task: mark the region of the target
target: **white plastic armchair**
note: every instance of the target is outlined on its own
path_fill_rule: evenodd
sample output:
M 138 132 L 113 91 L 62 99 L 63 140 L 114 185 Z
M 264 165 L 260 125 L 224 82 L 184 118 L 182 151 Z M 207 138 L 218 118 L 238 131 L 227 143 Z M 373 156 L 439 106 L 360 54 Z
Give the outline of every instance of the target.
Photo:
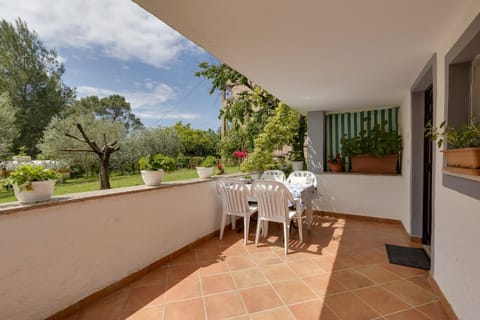
M 287 180 L 287 184 L 303 184 L 312 185 L 316 187 L 317 183 L 316 177 L 315 174 L 309 171 L 294 171 L 289 175 Z
M 236 180 L 221 180 L 217 182 L 216 187 L 222 198 L 223 209 L 221 221 L 220 234 L 220 238 L 222 240 L 227 217 L 227 215 L 233 216 L 231 218 L 232 228 L 235 229 L 235 224 L 236 216 L 243 217 L 244 219 L 244 243 L 247 244 L 249 229 L 250 216 L 256 212 L 257 212 L 257 207 L 249 205 L 247 198 L 249 194 L 249 190 L 242 181 Z
M 281 182 L 285 182 L 285 177 L 286 179 L 284 172 L 280 170 L 266 170 L 268 171 L 264 171 L 260 178 L 260 180 L 271 180 Z
M 253 182 L 252 187 L 252 194 L 257 199 L 258 209 L 257 229 L 256 234 L 255 243 L 258 247 L 259 235 L 260 237 L 261 224 L 271 222 L 282 223 L 284 228 L 284 236 L 285 254 L 288 254 L 288 249 L 290 226 L 290 220 L 296 218 L 298 225 L 300 242 L 303 242 L 302 224 L 301 217 L 303 210 L 303 208 L 298 200 L 296 203 L 296 209 L 293 210 L 289 208 L 289 204 L 295 200 L 286 186 L 281 182 L 266 180 L 260 181 L 258 180 Z

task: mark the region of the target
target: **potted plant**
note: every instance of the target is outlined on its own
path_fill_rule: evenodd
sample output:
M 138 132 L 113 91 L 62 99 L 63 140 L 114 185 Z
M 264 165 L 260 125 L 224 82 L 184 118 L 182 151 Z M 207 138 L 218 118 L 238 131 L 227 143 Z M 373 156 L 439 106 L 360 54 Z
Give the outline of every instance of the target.
M 335 158 L 334 158 L 330 156 L 328 162 L 329 167 L 331 172 L 342 172 L 343 166 L 343 162 L 340 156 L 340 154 L 337 154 Z
M 197 173 L 200 179 L 201 178 L 208 178 L 212 176 L 213 174 L 213 170 L 216 163 L 216 158 L 213 156 L 207 156 L 204 161 L 203 161 L 199 167 L 196 167 Z
M 56 180 L 60 179 L 60 175 L 49 169 L 45 169 L 41 166 L 27 165 L 18 166 L 14 171 L 13 170 L 7 178 L 2 181 L 2 185 L 12 185 L 17 199 L 20 203 L 30 203 L 50 200 L 52 196 Z
M 299 171 L 303 170 L 304 162 L 304 154 L 302 150 L 298 150 L 292 152 L 290 157 L 293 171 Z
M 342 154 L 350 159 L 352 168 L 352 172 L 381 173 L 398 173 L 397 166 L 400 153 L 403 148 L 401 135 L 395 132 L 386 131 L 384 128 L 387 122 L 378 123 L 368 132 L 365 130 L 360 131 L 359 135 L 349 139 L 345 136 L 341 139 L 342 149 Z
M 141 171 L 141 175 L 145 185 L 150 186 L 156 186 L 160 185 L 166 171 L 171 171 L 175 169 L 175 160 L 162 154 L 158 154 L 153 157 L 149 155 L 142 157 L 139 161 L 139 166 Z
M 425 129 L 426 136 L 431 138 L 432 141 L 437 141 L 438 148 L 441 148 L 445 138 L 449 148 L 442 151 L 445 157 L 447 164 L 446 171 L 471 175 L 480 175 L 480 123 L 473 118 L 470 124 L 464 124 L 459 128 L 447 127 L 445 121 L 441 123 L 439 128 L 433 126 L 431 122 L 428 123 Z

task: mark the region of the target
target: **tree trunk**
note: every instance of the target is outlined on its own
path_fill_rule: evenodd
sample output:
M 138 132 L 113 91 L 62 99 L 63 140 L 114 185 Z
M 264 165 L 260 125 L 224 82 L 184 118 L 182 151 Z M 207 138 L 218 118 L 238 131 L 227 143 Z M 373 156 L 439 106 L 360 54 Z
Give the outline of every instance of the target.
M 100 158 L 100 166 L 99 170 L 100 180 L 100 189 L 110 189 L 109 172 L 109 161 L 110 155 L 111 154 L 107 153 Z

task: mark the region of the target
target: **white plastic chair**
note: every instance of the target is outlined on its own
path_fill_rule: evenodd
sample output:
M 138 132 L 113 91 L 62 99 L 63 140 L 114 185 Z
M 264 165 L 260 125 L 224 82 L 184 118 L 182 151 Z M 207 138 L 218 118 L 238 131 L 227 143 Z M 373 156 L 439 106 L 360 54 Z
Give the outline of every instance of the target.
M 271 180 L 281 182 L 285 182 L 285 175 L 283 171 L 279 170 L 266 170 L 268 171 L 264 171 L 260 178 L 260 180 Z
M 238 180 L 221 180 L 217 182 L 217 191 L 221 194 L 223 206 L 223 211 L 221 220 L 220 239 L 223 238 L 227 215 L 231 216 L 232 229 L 235 229 L 235 217 L 239 216 L 244 218 L 244 243 L 247 244 L 249 230 L 250 216 L 256 212 L 257 212 L 257 207 L 249 205 L 247 198 L 249 191 L 243 182 Z
M 316 177 L 315 174 L 309 171 L 294 171 L 289 175 L 287 180 L 286 183 L 289 184 L 303 184 L 312 185 L 316 187 L 317 183 Z
M 290 221 L 296 217 L 298 225 L 300 242 L 303 242 L 303 237 L 301 216 L 303 211 L 303 207 L 300 201 L 296 201 L 296 209 L 293 210 L 289 209 L 289 204 L 295 200 L 286 186 L 280 182 L 268 180 L 258 181 L 259 180 L 253 182 L 252 187 L 252 193 L 257 200 L 258 206 L 258 214 L 255 244 L 258 246 L 259 237 L 262 223 L 274 222 L 283 224 L 284 230 L 285 254 L 288 254 L 288 249 L 290 225 Z

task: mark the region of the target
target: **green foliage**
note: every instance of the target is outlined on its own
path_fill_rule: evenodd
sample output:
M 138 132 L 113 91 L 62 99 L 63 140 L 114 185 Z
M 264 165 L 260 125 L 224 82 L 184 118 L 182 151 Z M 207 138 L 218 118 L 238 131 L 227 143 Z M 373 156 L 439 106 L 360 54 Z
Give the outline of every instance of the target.
M 203 162 L 202 162 L 200 166 L 203 167 L 212 167 L 216 165 L 217 161 L 217 159 L 213 156 L 207 156 Z
M 180 140 L 180 137 L 176 130 L 172 127 L 159 127 L 157 128 L 151 128 L 137 129 L 129 132 L 126 138 L 122 141 L 120 150 L 112 156 L 112 168 L 122 171 L 133 172 L 137 170 L 138 159 L 147 154 L 154 156 L 153 155 L 160 153 L 170 157 L 175 158 L 184 150 Z
M 139 161 L 139 166 L 141 170 L 148 170 L 153 171 L 162 169 L 166 171 L 171 171 L 175 170 L 175 159 L 172 158 L 161 154 L 158 154 L 153 157 L 149 155 L 142 157 Z
M 221 156 L 230 158 L 234 150 L 253 150 L 255 137 L 262 132 L 267 121 L 273 114 L 280 101 L 261 87 L 255 84 L 243 75 L 231 68 L 227 65 L 223 64 L 217 65 L 203 62 L 199 64 L 200 70 L 195 75 L 211 80 L 212 84 L 210 92 L 231 90 L 236 92 L 227 102 L 220 114 L 225 119 L 227 126 L 227 131 L 221 146 Z
M 291 144 L 298 132 L 300 115 L 295 111 L 283 103 L 279 103 L 273 116 L 267 122 L 263 131 L 255 140 L 255 149 L 249 156 L 247 160 L 242 163 L 241 168 L 242 171 L 262 170 L 265 165 L 273 162 L 273 152 L 275 148 L 280 148 L 284 145 Z
M 89 149 L 85 142 L 70 138 L 65 135 L 66 133 L 74 135 L 78 135 L 77 123 L 81 124 L 90 140 L 102 143 L 105 139 L 109 141 L 120 141 L 120 148 L 126 136 L 126 130 L 124 124 L 120 122 L 96 118 L 93 113 L 86 113 L 84 114 L 72 114 L 63 119 L 57 116 L 54 117 L 51 122 L 45 130 L 43 137 L 38 145 L 38 149 L 41 150 L 40 158 L 47 159 L 63 159 L 69 162 L 71 165 L 76 164 L 82 165 L 87 176 L 94 170 L 98 170 L 98 164 L 99 160 L 97 155 Z M 114 153 L 111 158 L 115 158 L 116 154 Z M 137 162 L 138 156 L 135 160 Z
M 397 154 L 403 150 L 401 134 L 400 135 L 393 131 L 391 132 L 384 130 L 387 121 L 380 124 L 377 123 L 370 131 L 364 130 L 360 131 L 358 136 L 348 139 L 346 135 L 341 139 L 343 157 L 350 157 L 356 155 L 366 154 L 380 158 L 384 155 L 391 154 Z
M 0 94 L 0 159 L 4 159 L 7 155 L 11 154 L 11 148 L 13 144 L 13 140 L 18 136 L 18 131 L 15 125 L 15 110 L 11 104 L 10 100 L 7 93 L 2 93 L 4 94 Z
M 60 174 L 56 173 L 50 169 L 45 169 L 41 166 L 27 165 L 18 166 L 6 179 L 2 180 L 2 185 L 17 185 L 20 190 L 31 190 L 31 182 L 38 181 L 53 180 L 57 180 L 61 178 Z
M 442 122 L 439 128 L 433 126 L 431 122 L 426 125 L 425 132 L 425 136 L 430 138 L 432 141 L 436 141 L 439 148 L 441 147 L 445 138 L 450 148 L 455 149 L 475 147 L 480 147 L 480 122 L 473 118 L 470 124 L 464 124 L 458 129 L 451 127 L 447 127 L 445 121 Z
M 64 109 L 62 113 L 63 117 L 67 117 L 73 114 L 92 113 L 94 114 L 96 118 L 106 119 L 113 122 L 119 122 L 124 124 L 127 131 L 144 128 L 142 122 L 136 117 L 131 108 L 130 103 L 126 101 L 125 97 L 118 95 L 110 95 L 110 96 L 102 98 L 95 96 L 88 96 L 74 102 L 72 106 Z
M 206 130 L 196 129 L 191 128 L 190 124 L 182 124 L 182 122 L 177 122 L 173 128 L 174 128 L 179 136 L 183 149 L 182 153 L 188 156 L 201 156 L 214 155 L 218 154 L 218 147 L 220 140 L 220 135 L 211 129 Z
M 305 159 L 304 155 L 304 151 L 302 150 L 298 150 L 296 151 L 292 151 L 290 155 L 290 160 L 295 161 L 304 161 Z
M 16 111 L 15 125 L 20 134 L 13 140 L 13 153 L 17 152 L 19 147 L 26 146 L 27 154 L 34 157 L 38 152 L 36 145 L 42 136 L 42 132 L 49 123 L 52 117 L 73 101 L 76 92 L 63 83 L 61 79 L 65 70 L 63 65 L 58 58 L 55 50 L 48 50 L 38 38 L 38 36 L 34 31 L 30 31 L 24 21 L 17 19 L 14 25 L 4 20 L 0 21 L 0 92 L 8 92 L 12 105 Z

